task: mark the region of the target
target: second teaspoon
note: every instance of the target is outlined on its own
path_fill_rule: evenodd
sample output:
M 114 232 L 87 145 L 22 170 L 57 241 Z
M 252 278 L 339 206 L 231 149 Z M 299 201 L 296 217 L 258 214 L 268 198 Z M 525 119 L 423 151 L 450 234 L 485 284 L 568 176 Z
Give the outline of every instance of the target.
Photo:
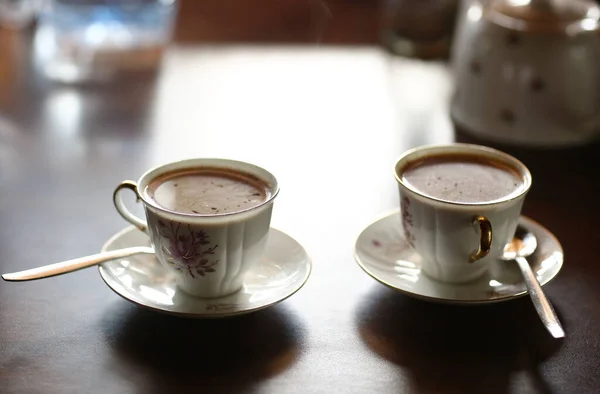
M 26 281 L 51 277 L 75 271 L 92 266 L 100 264 L 104 262 L 116 259 L 123 258 L 139 254 L 154 254 L 154 248 L 139 246 L 105 252 L 56 263 L 36 268 L 12 273 L 3 274 L 2 277 L 5 281 Z
M 522 227 L 518 227 L 513 239 L 505 248 L 501 259 L 506 260 L 515 260 L 519 266 L 524 278 L 525 283 L 533 304 L 545 327 L 554 338 L 563 338 L 565 334 L 560 322 L 550 302 L 545 295 L 541 287 L 526 258 L 535 252 L 537 245 L 536 236 Z

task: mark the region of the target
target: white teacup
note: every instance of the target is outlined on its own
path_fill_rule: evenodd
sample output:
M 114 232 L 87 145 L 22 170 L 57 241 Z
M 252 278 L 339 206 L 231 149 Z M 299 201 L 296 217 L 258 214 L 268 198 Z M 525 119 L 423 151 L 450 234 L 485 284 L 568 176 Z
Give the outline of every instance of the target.
M 128 221 L 148 234 L 159 262 L 175 275 L 178 287 L 187 293 L 200 297 L 212 298 L 224 296 L 237 291 L 243 286 L 244 276 L 262 255 L 269 231 L 273 202 L 279 191 L 278 183 L 275 177 L 266 170 L 254 165 L 238 161 L 222 159 L 191 159 L 170 163 L 150 170 L 141 176 L 137 183 L 132 181 L 124 181 L 115 190 L 113 198 L 117 211 Z M 211 214 L 195 214 L 172 211 L 161 206 L 148 194 L 147 187 L 156 179 L 168 173 L 207 169 L 218 169 L 253 177 L 265 185 L 266 199 L 256 206 L 244 210 Z M 126 209 L 118 194 L 123 189 L 131 189 L 143 203 L 147 221 L 138 218 Z
M 406 240 L 423 258 L 422 269 L 427 275 L 441 281 L 453 283 L 463 283 L 477 279 L 488 270 L 490 262 L 502 255 L 505 245 L 512 240 L 517 226 L 523 202 L 531 184 L 531 176 L 527 167 L 515 158 L 502 152 L 482 146 L 466 144 L 452 144 L 414 148 L 404 153 L 395 165 L 395 177 L 398 182 L 403 228 Z M 402 178 L 405 170 L 416 163 L 442 156 L 450 155 L 465 156 L 476 158 L 505 166 L 517 173 L 522 185 L 515 192 L 494 200 L 485 202 L 469 201 L 456 202 L 434 197 L 417 189 Z

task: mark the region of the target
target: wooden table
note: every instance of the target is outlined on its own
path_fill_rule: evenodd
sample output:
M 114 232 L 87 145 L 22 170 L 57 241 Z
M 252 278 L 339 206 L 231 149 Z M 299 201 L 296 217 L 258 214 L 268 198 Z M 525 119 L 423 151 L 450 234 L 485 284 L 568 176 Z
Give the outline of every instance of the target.
M 456 138 L 447 111 L 452 85 L 446 66 L 389 58 L 375 47 L 175 46 L 167 53 L 162 71 L 156 78 L 96 89 L 49 85 L 28 66 L 27 55 L 14 37 L 3 45 L 6 56 L 0 79 L 0 272 L 11 272 L 97 252 L 106 240 L 127 225 L 112 207 L 111 192 L 122 179 L 136 179 L 146 168 L 169 160 L 191 156 L 221 156 L 254 162 L 277 173 L 282 191 L 275 204 L 273 224 L 302 242 L 314 260 L 313 276 L 300 292 L 278 305 L 250 315 L 220 320 L 185 320 L 143 310 L 123 300 L 106 287 L 95 268 L 36 282 L 0 283 L 0 393 L 124 393 L 229 392 L 268 393 L 600 393 L 600 274 L 598 146 L 567 151 L 537 152 L 505 148 L 525 161 L 534 174 L 534 185 L 523 212 L 548 227 L 562 241 L 567 260 L 558 278 L 545 287 L 567 331 L 566 340 L 551 340 L 527 298 L 490 306 L 460 307 L 429 304 L 389 290 L 363 273 L 353 260 L 354 239 L 374 218 L 397 206 L 397 188 L 391 171 L 398 154 L 411 147 L 434 142 L 450 142 Z

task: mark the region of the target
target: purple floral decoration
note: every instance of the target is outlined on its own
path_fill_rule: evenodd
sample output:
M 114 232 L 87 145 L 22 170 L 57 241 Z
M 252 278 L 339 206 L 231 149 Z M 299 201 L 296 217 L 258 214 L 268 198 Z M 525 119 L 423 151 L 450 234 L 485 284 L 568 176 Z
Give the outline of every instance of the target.
M 180 272 L 185 272 L 193 278 L 197 278 L 197 275 L 204 276 L 208 273 L 215 272 L 214 266 L 220 261 L 218 260 L 210 261 L 208 256 L 213 255 L 218 245 L 210 246 L 209 238 L 204 231 L 193 231 L 188 224 L 187 229 L 182 229 L 182 224 L 177 222 L 170 222 L 169 226 L 160 220 L 158 222 L 158 229 L 161 236 L 169 240 L 169 246 L 161 245 L 162 250 L 169 258 L 167 262 Z
M 405 240 L 414 248 L 415 238 L 411 231 L 413 226 L 413 219 L 409 209 L 411 203 L 408 197 L 404 197 L 401 201 L 401 208 L 402 222 Z

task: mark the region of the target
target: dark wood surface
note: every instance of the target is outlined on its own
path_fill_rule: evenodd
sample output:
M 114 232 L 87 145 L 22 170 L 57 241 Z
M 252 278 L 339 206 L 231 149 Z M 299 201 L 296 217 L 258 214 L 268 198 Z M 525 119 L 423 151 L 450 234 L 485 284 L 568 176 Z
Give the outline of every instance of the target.
M 381 16 L 379 0 L 255 0 L 246 2 L 235 0 L 207 0 L 203 1 L 187 0 L 182 2 L 175 37 L 178 42 L 193 43 L 204 42 L 235 43 L 282 43 L 305 44 L 323 43 L 328 44 L 367 44 L 377 42 L 379 37 L 378 30 Z
M 193 156 L 220 156 L 252 161 L 275 172 L 283 189 L 275 205 L 273 224 L 301 241 L 314 259 L 314 272 L 304 289 L 277 306 L 247 316 L 211 321 L 179 319 L 143 310 L 124 301 L 104 285 L 95 268 L 35 282 L 0 284 L 0 393 L 158 393 L 191 392 L 306 393 L 600 393 L 600 272 L 598 147 L 540 152 L 502 147 L 523 160 L 533 172 L 534 184 L 523 213 L 547 226 L 562 242 L 567 259 L 559 277 L 545 287 L 568 333 L 565 340 L 550 339 L 527 298 L 490 306 L 466 307 L 430 304 L 393 292 L 364 274 L 353 261 L 353 242 L 360 231 L 375 218 L 397 206 L 397 192 L 391 169 L 397 156 L 407 148 L 427 143 L 472 140 L 453 130 L 446 110 L 452 82 L 444 65 L 391 59 L 374 47 L 268 47 L 175 45 L 167 54 L 160 74 L 98 88 L 49 85 L 28 66 L 26 38 L 3 34 L 0 46 L 0 272 L 11 272 L 97 252 L 108 238 L 127 225 L 112 207 L 111 192 L 122 179 L 136 179 L 148 167 L 172 159 Z

